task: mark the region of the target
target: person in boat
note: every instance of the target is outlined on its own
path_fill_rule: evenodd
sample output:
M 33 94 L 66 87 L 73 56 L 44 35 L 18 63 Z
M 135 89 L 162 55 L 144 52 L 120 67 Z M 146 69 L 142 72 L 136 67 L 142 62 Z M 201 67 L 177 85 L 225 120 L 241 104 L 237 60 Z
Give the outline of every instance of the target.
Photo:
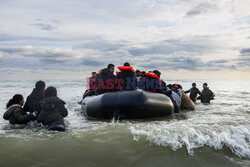
M 145 78 L 141 78 L 138 83 L 137 86 L 140 89 L 146 90 L 148 91 L 161 93 L 162 91 L 162 86 L 161 81 L 158 75 L 154 73 L 149 71 L 148 73 L 145 73 Z
M 68 112 L 64 105 L 66 104 L 64 101 L 57 97 L 57 91 L 55 87 L 49 86 L 45 91 L 45 98 L 44 100 L 40 102 L 41 111 L 38 117 L 37 121 L 42 124 L 45 125 L 49 126 L 49 130 L 65 131 L 65 127 L 64 118 L 65 117 L 68 115 Z
M 191 94 L 189 96 L 190 98 L 193 102 L 196 102 L 196 98 L 198 94 L 200 95 L 201 94 L 200 90 L 196 87 L 196 83 L 192 83 L 192 88 L 188 89 L 190 90 L 185 91 L 186 94 L 189 93 Z
M 209 104 L 211 99 L 212 100 L 213 100 L 215 95 L 209 88 L 207 84 L 208 83 L 204 83 L 203 85 L 203 89 L 200 95 L 200 96 L 196 99 L 201 100 L 202 103 Z
M 96 72 L 92 72 L 92 76 L 88 78 L 87 79 L 87 88 L 83 95 L 82 99 L 79 103 L 78 101 L 79 105 L 85 97 L 93 95 L 96 93 L 97 81 L 97 74 Z
M 118 68 L 120 71 L 116 76 L 116 83 L 123 83 L 120 85 L 116 84 L 116 89 L 119 90 L 135 90 L 136 88 L 137 82 L 136 75 L 134 71 L 133 66 L 132 68 L 128 62 L 125 62 L 123 66 L 119 66 Z M 118 81 L 120 80 L 121 82 Z
M 44 94 L 45 86 L 46 86 L 45 82 L 40 80 L 36 82 L 35 87 L 29 96 L 28 96 L 24 106 L 23 109 L 27 112 L 33 113 L 33 112 L 37 111 L 39 115 L 40 110 L 39 112 L 39 106 L 40 100 L 41 102 L 44 98 Z
M 115 66 L 114 64 L 110 64 L 106 67 L 108 68 L 105 68 L 99 71 L 97 75 L 97 84 L 98 94 L 107 93 L 105 92 L 110 92 L 114 91 L 114 83 L 115 75 L 113 74 L 114 72 Z M 111 85 L 110 87 L 109 81 L 111 81 Z
M 179 84 L 173 84 L 171 87 L 172 91 L 171 95 L 174 102 L 174 104 L 173 102 L 175 108 L 175 112 L 178 113 L 181 107 L 181 101 L 182 97 L 181 88 L 177 85 Z
M 145 78 L 145 76 L 146 72 L 144 71 L 141 72 L 141 77 L 139 78 Z
M 12 99 L 10 99 L 6 106 L 7 110 L 4 114 L 3 117 L 5 120 L 9 120 L 10 124 L 26 124 L 30 121 L 34 120 L 38 113 L 39 112 L 35 111 L 31 113 L 27 114 L 23 109 L 22 107 L 24 103 L 24 99 L 22 95 L 18 94 L 15 94 Z
M 92 75 L 89 79 L 91 82 L 96 83 L 97 73 L 96 72 L 92 72 Z M 91 88 L 90 87 L 90 89 L 91 89 Z
M 154 70 L 153 73 L 154 73 L 158 76 L 161 82 L 162 87 L 162 91 L 166 91 L 167 89 L 167 87 L 166 82 L 161 79 L 160 79 L 161 73 L 160 71 L 156 70 Z
M 161 82 L 161 91 L 157 91 L 159 92 L 166 95 L 167 96 L 171 98 L 171 97 L 172 89 L 171 91 L 172 86 L 170 83 L 171 87 L 169 90 L 167 87 L 166 82 L 160 79 L 161 73 L 160 71 L 156 70 L 154 70 L 153 73 L 155 73 L 159 78 Z
M 139 79 L 141 75 L 141 71 L 137 69 L 136 72 L 136 78 Z

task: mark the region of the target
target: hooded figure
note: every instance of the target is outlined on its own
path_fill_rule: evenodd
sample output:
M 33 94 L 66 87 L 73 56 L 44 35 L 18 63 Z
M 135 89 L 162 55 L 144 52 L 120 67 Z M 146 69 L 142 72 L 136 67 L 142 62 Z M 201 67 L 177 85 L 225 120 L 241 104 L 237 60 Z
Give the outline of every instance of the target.
M 26 102 L 23 109 L 27 112 L 33 113 L 34 111 L 38 111 L 38 115 L 40 111 L 39 103 L 44 99 L 45 82 L 43 81 L 38 81 L 35 86 L 35 87 L 32 92 L 27 98 Z
M 44 100 L 40 102 L 41 110 L 41 111 L 38 118 L 38 122 L 42 123 L 44 125 L 48 125 L 50 130 L 65 131 L 64 116 L 65 118 L 68 114 L 68 112 L 64 105 L 66 104 L 64 101 L 57 97 L 57 92 L 56 88 L 52 87 L 48 87 L 45 91 L 45 98 Z

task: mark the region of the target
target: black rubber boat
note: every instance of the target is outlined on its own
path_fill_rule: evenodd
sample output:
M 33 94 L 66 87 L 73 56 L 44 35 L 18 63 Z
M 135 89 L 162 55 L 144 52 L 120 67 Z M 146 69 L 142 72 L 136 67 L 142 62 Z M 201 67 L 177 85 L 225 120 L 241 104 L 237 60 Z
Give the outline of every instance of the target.
M 83 112 L 87 117 L 94 118 L 101 118 L 108 119 L 112 118 L 125 119 L 136 119 L 156 117 L 161 117 L 169 115 L 174 112 L 174 107 L 172 101 L 165 95 L 158 93 L 154 93 L 146 91 L 140 90 L 133 90 L 131 91 L 121 91 L 105 93 L 100 95 L 95 96 L 89 96 L 84 99 L 81 104 Z

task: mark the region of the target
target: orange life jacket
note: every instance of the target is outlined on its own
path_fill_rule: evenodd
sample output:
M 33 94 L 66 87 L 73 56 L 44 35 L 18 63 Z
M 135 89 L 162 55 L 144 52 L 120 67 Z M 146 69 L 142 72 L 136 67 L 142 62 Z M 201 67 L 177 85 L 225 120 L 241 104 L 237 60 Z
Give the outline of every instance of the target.
M 159 76 L 154 73 L 145 73 L 145 76 L 147 76 L 157 79 L 159 79 L 159 83 L 161 86 L 161 81 L 159 77 L 157 77 Z M 157 92 L 157 90 L 155 89 L 153 89 L 153 92 Z
M 121 72 L 124 71 L 130 71 L 134 72 L 134 69 L 130 66 L 121 66 L 117 67 Z
M 159 77 L 154 73 L 145 73 L 145 76 L 149 76 L 153 78 L 159 79 Z

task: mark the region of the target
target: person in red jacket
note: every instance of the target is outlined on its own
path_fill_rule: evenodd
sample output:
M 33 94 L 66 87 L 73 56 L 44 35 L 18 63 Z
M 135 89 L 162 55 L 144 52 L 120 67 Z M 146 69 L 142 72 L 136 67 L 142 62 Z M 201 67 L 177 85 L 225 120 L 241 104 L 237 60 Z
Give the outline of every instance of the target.
M 133 66 L 132 68 L 128 62 L 125 62 L 123 66 L 119 66 L 118 68 L 120 71 L 116 76 L 116 83 L 122 83 L 122 85 L 121 86 L 117 84 L 116 85 L 116 89 L 121 90 L 132 90 L 136 89 L 136 85 L 137 81 L 135 72 L 134 71 Z

